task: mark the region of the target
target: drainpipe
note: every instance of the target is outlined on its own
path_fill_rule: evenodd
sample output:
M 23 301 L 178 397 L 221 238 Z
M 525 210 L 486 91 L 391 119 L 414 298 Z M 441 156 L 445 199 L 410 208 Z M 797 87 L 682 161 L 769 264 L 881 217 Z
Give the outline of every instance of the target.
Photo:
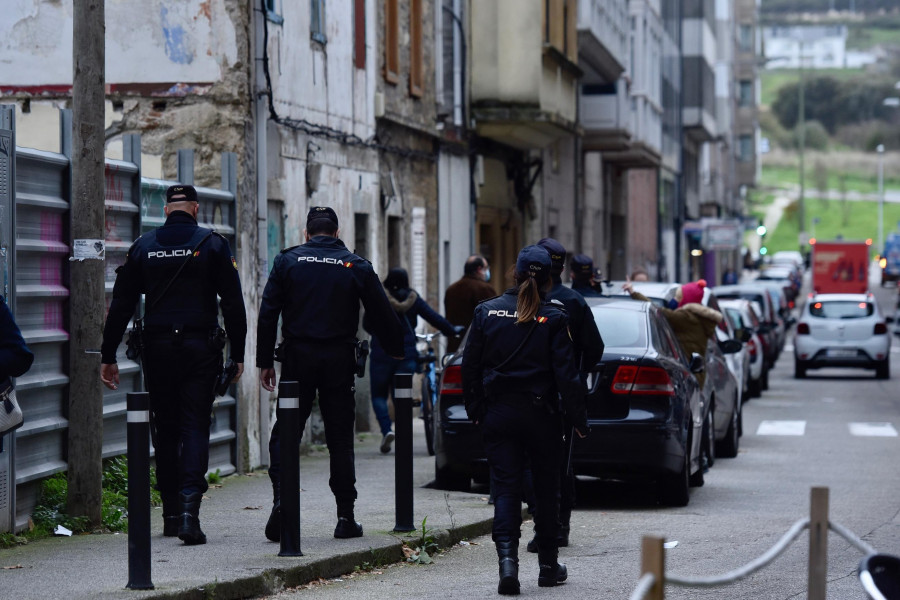
M 255 157 L 257 212 L 257 229 L 256 270 L 258 295 L 261 299 L 268 272 L 267 187 L 267 125 L 268 119 L 267 84 L 262 62 L 267 59 L 266 46 L 268 38 L 265 0 L 259 0 L 257 8 L 252 11 L 254 22 L 254 97 Z M 268 439 L 269 423 L 269 402 L 260 397 L 258 405 L 259 416 L 260 464 L 270 464 L 267 444 L 262 441 Z

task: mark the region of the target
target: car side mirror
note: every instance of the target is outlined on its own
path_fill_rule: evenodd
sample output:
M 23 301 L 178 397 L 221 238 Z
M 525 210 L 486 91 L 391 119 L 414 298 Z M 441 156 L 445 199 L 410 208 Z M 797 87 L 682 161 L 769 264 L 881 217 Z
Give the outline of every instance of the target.
M 736 353 L 740 351 L 743 347 L 742 343 L 735 339 L 730 339 L 719 343 L 720 348 L 724 354 L 729 354 Z
M 704 371 L 705 366 L 705 362 L 703 358 L 700 354 L 696 353 L 692 353 L 690 364 L 690 371 L 696 374 Z
M 750 341 L 752 337 L 752 332 L 747 329 L 740 329 L 737 338 L 741 342 L 745 343 Z

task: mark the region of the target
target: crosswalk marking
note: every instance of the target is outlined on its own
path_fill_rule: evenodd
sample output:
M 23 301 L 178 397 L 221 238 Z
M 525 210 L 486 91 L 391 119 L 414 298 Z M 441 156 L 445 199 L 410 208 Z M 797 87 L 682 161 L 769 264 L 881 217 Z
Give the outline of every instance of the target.
M 851 434 L 855 436 L 874 437 L 898 437 L 898 433 L 891 423 L 874 423 L 857 422 L 853 423 L 849 423 L 848 426 Z
M 802 436 L 805 432 L 806 421 L 787 421 L 765 420 L 760 423 L 756 435 L 796 436 Z

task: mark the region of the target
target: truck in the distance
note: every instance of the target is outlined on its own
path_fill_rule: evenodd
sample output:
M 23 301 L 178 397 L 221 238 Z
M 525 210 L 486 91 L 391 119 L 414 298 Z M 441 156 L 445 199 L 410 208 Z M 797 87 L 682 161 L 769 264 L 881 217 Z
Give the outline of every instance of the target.
M 866 293 L 868 288 L 869 254 L 871 241 L 862 242 L 840 241 L 816 241 L 812 248 L 812 287 L 815 293 Z

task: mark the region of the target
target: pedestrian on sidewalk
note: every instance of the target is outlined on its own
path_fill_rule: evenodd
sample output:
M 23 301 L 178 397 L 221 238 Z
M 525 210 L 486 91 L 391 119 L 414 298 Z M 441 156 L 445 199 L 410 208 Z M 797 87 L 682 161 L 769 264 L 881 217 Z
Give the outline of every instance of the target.
M 363 536 L 362 525 L 355 520 L 354 507 L 357 498 L 354 449 L 356 348 L 360 301 L 366 311 L 370 332 L 378 337 L 387 355 L 399 360 L 404 356 L 403 329 L 371 264 L 366 260 L 350 252 L 339 238 L 339 220 L 331 207 L 311 207 L 307 217 L 304 244 L 283 250 L 276 258 L 264 291 L 258 319 L 257 365 L 261 384 L 268 391 L 275 391 L 274 357 L 279 316 L 283 319 L 282 381 L 297 381 L 300 387 L 301 433 L 310 414 L 313 400 L 318 396 L 330 458 L 330 487 L 336 499 L 338 521 L 334 531 L 334 538 L 352 538 Z M 273 487 L 273 508 L 265 530 L 266 537 L 273 541 L 280 541 L 280 448 L 279 425 L 276 420 L 270 439 L 270 477 Z
M 569 319 L 560 305 L 544 300 L 551 286 L 551 259 L 546 249 L 529 245 L 519 253 L 515 269 L 517 286 L 494 299 L 483 302 L 476 309 L 462 361 L 462 379 L 466 410 L 470 419 L 481 425 L 488 462 L 491 469 L 494 498 L 493 536 L 499 559 L 499 594 L 519 594 L 518 555 L 524 470 L 530 465 L 533 472 L 536 501 L 535 523 L 538 543 L 539 574 L 538 585 L 544 587 L 559 585 L 567 579 L 566 566 L 558 563 L 557 521 L 560 453 L 564 426 L 573 427 L 577 436 L 584 437 L 588 431 L 584 402 L 585 391 L 575 360 L 575 350 L 568 327 Z
M 479 255 L 472 255 L 465 261 L 463 277 L 449 286 L 445 292 L 444 301 L 446 317 L 452 323 L 468 328 L 472 320 L 475 307 L 481 302 L 497 295 L 493 286 L 489 284 L 491 277 L 490 267 L 487 259 Z M 458 349 L 460 340 L 452 338 L 448 339 L 447 352 L 454 352 Z
M 242 374 L 247 321 L 237 268 L 227 240 L 212 230 L 198 226 L 199 201 L 195 187 L 188 185 L 175 185 L 166 189 L 165 224 L 137 239 L 128 251 L 124 264 L 118 268 L 101 347 L 101 379 L 108 388 L 117 389 L 119 380 L 116 351 L 142 293 L 146 296 L 141 349 L 141 359 L 147 389 L 150 395 L 151 422 L 156 434 L 152 439 L 156 450 L 157 482 L 163 503 L 164 537 L 178 536 L 186 545 L 205 544 L 207 539 L 200 527 L 199 510 L 203 494 L 209 488 L 205 476 L 208 469 L 211 416 L 216 381 L 222 371 L 226 331 L 230 343 L 230 357 L 237 365 L 236 381 Z M 226 330 L 218 328 L 219 305 L 224 318 Z
M 372 405 L 383 437 L 380 447 L 382 453 L 389 453 L 395 436 L 393 431 L 387 400 L 395 373 L 413 373 L 421 370 L 417 361 L 418 355 L 415 329 L 419 315 L 449 338 L 456 338 L 465 328 L 461 326 L 455 326 L 431 308 L 418 293 L 410 288 L 407 270 L 398 267 L 390 269 L 388 275 L 383 282 L 387 297 L 404 330 L 403 344 L 404 350 L 403 359 L 395 359 L 386 352 L 379 336 L 373 334 L 370 358 L 370 388 Z M 370 330 L 374 328 L 368 312 L 364 317 L 364 327 Z

